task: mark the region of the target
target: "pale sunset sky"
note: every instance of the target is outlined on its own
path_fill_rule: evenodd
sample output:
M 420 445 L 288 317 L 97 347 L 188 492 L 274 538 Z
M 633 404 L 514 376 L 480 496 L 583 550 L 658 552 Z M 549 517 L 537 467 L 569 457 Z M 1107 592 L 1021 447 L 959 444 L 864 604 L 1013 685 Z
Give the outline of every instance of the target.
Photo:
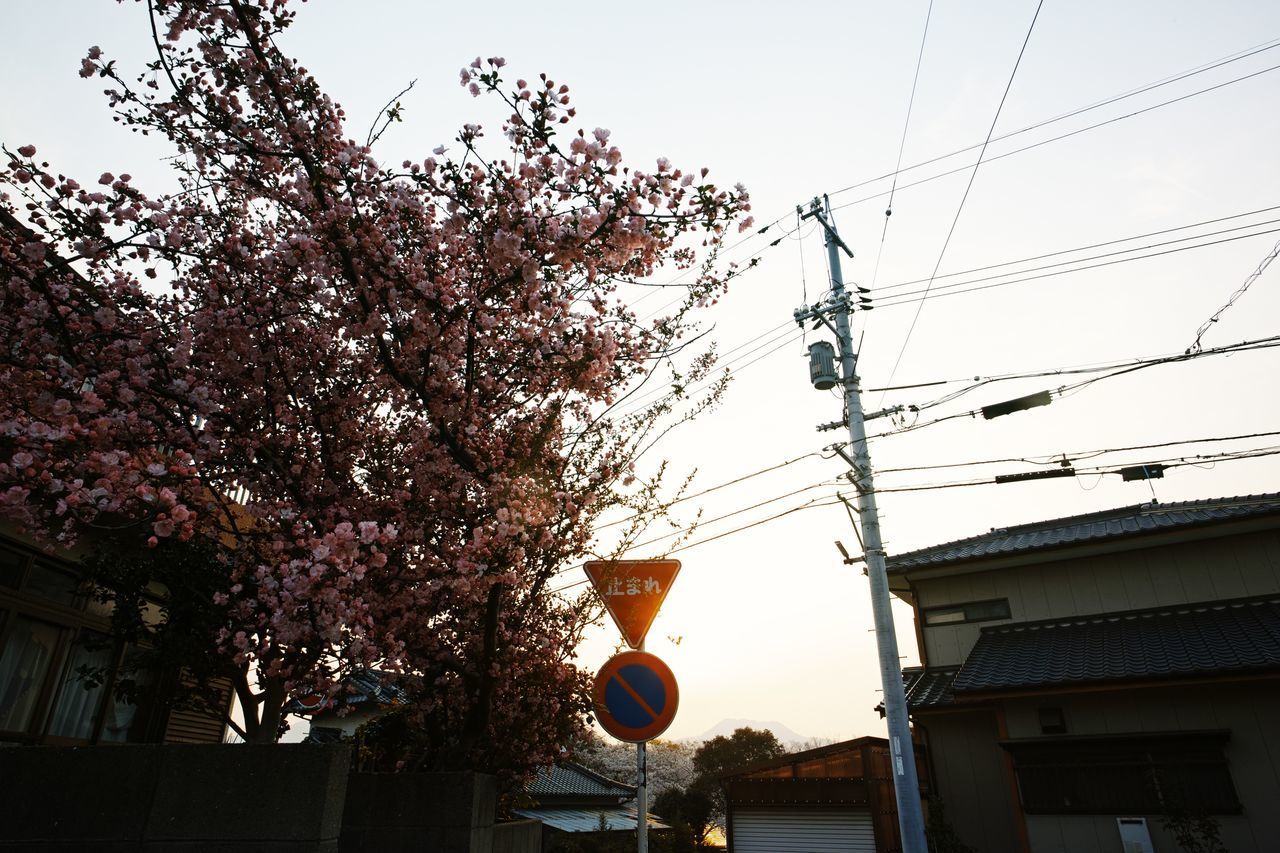
M 757 225 L 771 228 L 730 240 L 729 260 L 760 259 L 705 318 L 726 364 L 737 374 L 720 409 L 670 437 L 660 449 L 676 481 L 696 468 L 695 492 L 780 466 L 679 505 L 679 518 L 704 514 L 677 580 L 647 643 L 680 679 L 681 709 L 667 737 L 695 737 L 725 717 L 779 721 L 804 736 L 837 739 L 884 733 L 867 583 L 859 568 L 843 566 L 834 539 L 856 552 L 856 538 L 835 495 L 845 464 L 820 453 L 842 434 L 814 429 L 841 416 L 839 397 L 810 387 L 805 344 L 831 335 L 796 330 L 791 312 L 827 288 L 825 254 L 811 220 L 797 227 L 795 206 L 828 192 L 841 234 L 856 256 L 843 262 L 846 281 L 875 289 L 876 311 L 855 315 L 863 387 L 922 385 L 863 397 L 866 409 L 930 404 L 983 378 L 1179 354 L 1280 241 L 1280 5 L 1272 0 L 1045 1 L 1027 40 L 1037 0 L 867 2 L 430 3 L 386 0 L 314 0 L 302 6 L 285 45 L 347 110 L 351 135 L 361 138 L 385 101 L 415 78 L 404 115 L 374 150 L 382 162 L 421 159 L 468 121 L 496 128 L 504 114 L 491 99 L 474 100 L 457 84 L 458 70 L 477 55 L 506 57 L 508 80 L 545 73 L 573 88 L 581 126 L 609 128 L 626 161 L 648 169 L 662 155 L 685 170 L 708 165 L 713 180 L 750 189 Z M 962 417 L 871 441 L 887 549 L 894 554 L 1015 524 L 1128 505 L 1280 491 L 1280 456 L 1214 461 L 1196 457 L 1280 447 L 1280 436 L 1202 440 L 1280 431 L 1280 350 L 1268 348 L 1155 367 L 1067 392 L 1046 406 L 995 420 Z M 98 82 L 76 76 L 89 45 L 139 71 L 150 54 L 145 7 L 102 0 L 4 0 L 0 50 L 0 140 L 37 146 L 42 157 L 81 179 L 128 170 L 149 193 L 169 187 L 162 147 L 113 125 Z M 1280 335 L 1279 263 L 1263 273 L 1203 336 L 1204 349 Z M 896 424 L 885 418 L 867 424 L 872 436 L 1099 375 L 1024 378 L 988 384 Z M 1037 469 L 1065 454 L 1089 474 L 1074 478 L 903 491 Z M 1193 461 L 1152 482 L 1127 482 L 1096 470 L 1173 459 Z M 617 631 L 604 622 L 581 648 L 580 663 L 594 671 L 617 645 Z M 674 298 L 678 290 L 628 290 L 642 316 Z M 916 662 L 909 609 L 898 609 L 903 664 Z M 901 145 L 902 168 L 970 149 L 899 174 L 887 227 L 884 213 Z M 663 557 L 665 539 L 627 556 Z M 972 167 L 995 119 L 993 136 L 975 176 Z M 1029 461 L 901 471 L 997 459 Z M 583 579 L 581 569 L 566 567 L 564 586 Z

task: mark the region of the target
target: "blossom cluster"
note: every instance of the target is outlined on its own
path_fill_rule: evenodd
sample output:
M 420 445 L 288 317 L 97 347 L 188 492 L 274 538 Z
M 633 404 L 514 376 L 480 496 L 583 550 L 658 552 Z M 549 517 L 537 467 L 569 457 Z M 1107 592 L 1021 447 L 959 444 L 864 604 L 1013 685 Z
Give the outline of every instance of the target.
M 343 672 L 377 666 L 417 684 L 425 713 L 475 735 L 580 711 L 581 672 L 571 663 L 582 613 L 548 593 L 555 570 L 588 546 L 592 520 L 607 506 L 636 446 L 599 414 L 689 327 L 686 312 L 717 297 L 725 282 L 709 263 L 727 228 L 750 208 L 744 189 L 719 190 L 702 170 L 683 171 L 661 158 L 652 172 L 628 169 L 608 130 L 568 131 L 576 113 L 567 87 L 544 77 L 507 88 L 497 56 L 461 70 L 464 87 L 503 103 L 502 157 L 489 156 L 481 126 L 466 125 L 450 149 L 392 168 L 376 162 L 371 144 L 346 137 L 343 112 L 273 40 L 293 16 L 285 2 L 152 0 L 165 25 L 145 81 L 166 80 L 169 88 L 131 83 L 97 46 L 88 51 L 79 73 L 101 80 L 122 125 L 170 139 L 185 191 L 152 198 L 125 173 L 106 172 L 89 188 L 58 172 L 29 144 L 10 151 L 0 173 L 0 277 L 0 513 L 64 545 L 86 535 L 152 547 L 202 534 L 227 546 L 226 624 L 216 639 L 219 648 L 289 694 L 338 690 Z M 648 276 L 664 262 L 690 268 L 703 259 L 687 302 L 670 315 L 644 324 L 617 298 L 618 281 Z M 526 761 L 550 757 L 551 741 L 530 736 Z

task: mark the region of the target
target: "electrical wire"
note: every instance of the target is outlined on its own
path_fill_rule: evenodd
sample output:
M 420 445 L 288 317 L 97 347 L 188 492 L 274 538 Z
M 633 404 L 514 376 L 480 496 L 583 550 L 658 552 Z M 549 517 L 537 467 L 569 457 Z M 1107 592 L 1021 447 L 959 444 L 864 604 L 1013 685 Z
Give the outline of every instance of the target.
M 1149 467 L 1160 466 L 1164 469 L 1251 459 L 1280 455 L 1280 445 L 1215 454 L 1204 454 L 1173 457 L 1157 460 L 1146 459 L 1142 462 L 1129 464 L 1121 463 L 1096 466 L 1078 467 L 1074 469 L 1074 475 L 1109 474 L 1120 474 L 1122 469 L 1145 465 Z M 900 493 L 993 485 L 1011 485 L 1011 483 L 999 483 L 993 478 L 982 478 L 907 486 L 875 489 L 876 494 Z
M 1243 284 L 1232 293 L 1227 302 L 1197 329 L 1196 337 L 1193 343 L 1185 352 L 1200 351 L 1201 347 L 1201 339 L 1211 326 L 1218 321 L 1223 313 L 1234 305 L 1237 301 L 1262 274 L 1270 264 L 1280 253 L 1280 242 L 1277 243 L 1254 271 L 1245 280 Z
M 1102 100 L 1009 132 L 993 138 L 990 142 L 999 142 L 1040 128 L 1225 66 L 1280 47 L 1280 39 L 1273 39 L 1242 51 Z M 1280 65 L 1275 65 L 1114 118 L 1018 149 L 988 158 L 987 163 L 1128 118 L 1276 70 Z M 863 180 L 828 193 L 833 196 L 886 180 L 982 147 L 982 143 L 976 143 L 875 177 Z M 788 211 L 721 250 L 722 255 L 727 255 L 768 232 L 793 214 Z M 899 186 L 898 188 L 911 188 L 973 167 L 969 164 L 922 180 Z M 885 196 L 889 192 L 882 192 L 833 208 L 839 209 Z M 680 286 L 676 278 L 666 284 Z M 647 294 L 634 301 L 638 302 L 652 294 Z
M 1011 374 L 976 380 L 972 385 L 915 407 L 915 411 L 923 411 L 950 402 L 967 393 L 995 382 L 1051 376 L 1063 376 L 1112 371 L 1114 376 L 1140 366 L 1151 366 L 1177 361 L 1188 360 L 1194 353 L 1154 355 L 1091 366 L 1058 369 L 1018 374 Z M 1229 353 L 1273 346 L 1280 341 L 1280 335 L 1271 337 L 1240 342 L 1211 350 L 1212 354 Z
M 741 483 L 759 476 L 777 471 L 810 458 L 821 457 L 819 452 L 811 452 L 806 454 L 766 467 L 707 488 L 689 495 L 682 496 L 670 502 L 667 506 L 673 506 Z M 640 514 L 634 514 L 625 518 L 599 525 L 595 529 L 599 530 L 628 522 L 638 518 Z
M 874 288 L 887 235 L 887 230 L 893 210 L 894 195 L 896 191 L 898 177 L 901 172 L 901 166 L 912 113 L 933 6 L 933 0 L 930 0 L 922 35 L 905 118 L 888 202 L 886 207 L 881 239 L 878 247 L 874 266 L 871 286 Z
M 1280 431 L 1268 431 L 1226 436 L 1204 437 L 1129 446 L 1047 455 L 1042 458 L 1032 457 L 1012 457 L 978 460 L 963 462 L 878 469 L 874 472 L 878 475 L 981 466 L 995 464 L 1023 463 L 1033 465 L 1050 466 L 1061 465 L 1063 460 L 1074 460 L 1091 459 L 1114 453 L 1156 449 L 1193 444 L 1207 444 L 1267 437 L 1280 436 Z
M 977 161 L 974 165 L 954 217 L 942 246 L 923 296 L 917 303 L 916 311 L 890 373 L 888 383 L 891 384 L 909 344 L 928 295 L 950 243 L 979 169 L 1008 95 L 1013 83 L 1043 5 L 1043 0 L 1039 0 L 1037 7 L 1012 70 L 983 144 L 979 152 Z
M 1127 366 L 1105 374 L 1062 387 L 1051 392 L 1055 396 L 1060 398 L 1078 391 L 1095 383 L 1159 365 L 1181 363 L 1203 357 L 1272 348 L 1280 346 L 1280 336 L 1272 336 L 1211 349 L 1137 361 Z M 871 439 L 904 434 L 962 417 L 975 417 L 983 413 L 980 408 L 948 415 L 894 430 L 888 430 L 869 437 Z M 922 411 L 941 402 L 936 401 L 916 408 Z M 960 395 L 949 395 L 948 400 Z
M 1280 69 L 1280 63 L 1251 73 L 1118 116 L 1114 117 L 987 158 L 983 162 L 990 163 L 1060 141 L 1168 106 Z M 967 164 L 899 186 L 900 190 L 912 188 L 971 169 L 974 164 Z M 835 211 L 884 197 L 888 191 L 882 191 L 833 207 Z M 872 183 L 886 176 L 863 183 Z M 976 145 L 964 150 L 972 150 Z
M 934 289 L 933 297 L 958 295 L 1008 285 L 1019 284 L 1074 272 L 1078 272 L 1136 260 L 1142 260 L 1188 250 L 1207 247 L 1250 237 L 1276 233 L 1280 228 L 1255 232 L 1221 240 L 1212 241 L 1131 257 L 1116 258 L 1110 261 L 1082 266 L 985 285 L 981 287 L 966 287 L 966 285 L 989 281 L 1009 275 L 1024 275 L 1029 272 L 1051 269 L 1069 264 L 1080 264 L 1090 260 L 1112 257 L 1145 250 L 1232 232 L 1261 225 L 1276 223 L 1280 220 L 1269 220 L 1264 222 L 1185 238 L 1114 252 L 1074 259 L 1070 261 L 1030 268 L 1020 271 L 941 285 Z M 1280 208 L 1277 206 L 1215 219 L 1169 229 L 1165 229 L 1131 237 L 1078 247 L 1026 258 L 938 276 L 944 278 L 982 270 L 1012 265 L 1038 259 L 1115 244 L 1204 225 L 1228 220 L 1262 212 L 1266 212 Z M 877 307 L 893 307 L 919 301 L 909 297 L 929 295 L 927 289 L 893 294 L 888 301 L 877 302 Z M 671 396 L 670 392 L 656 391 L 638 399 L 623 412 L 635 411 L 664 395 Z M 785 322 L 750 339 L 729 351 L 726 355 L 749 345 L 777 331 L 791 326 L 791 322 Z M 885 286 L 877 289 L 881 291 L 927 280 L 925 279 Z M 740 357 L 723 365 L 727 367 L 761 348 L 757 347 Z M 764 355 L 778 351 L 792 341 L 787 341 Z M 763 358 L 762 356 L 737 369 L 740 371 Z M 874 391 L 893 390 L 901 386 L 891 386 L 887 388 L 868 389 Z M 769 245 L 773 247 L 777 242 L 795 232 L 793 230 Z M 695 390 L 712 384 L 712 380 L 695 387 Z M 676 304 L 677 300 L 658 309 L 659 313 L 664 308 Z M 798 339 L 802 335 L 796 334 L 793 339 Z M 936 291 L 949 290 L 942 293 Z M 764 249 L 756 254 L 762 254 Z
M 733 369 L 735 375 L 770 355 L 781 350 L 801 339 L 803 332 L 794 328 L 792 323 L 783 323 L 768 332 L 758 335 L 729 351 L 725 355 L 742 349 L 769 335 L 785 329 L 782 333 L 732 359 L 718 362 L 717 367 L 721 370 L 727 370 L 762 349 L 772 346 L 768 351 Z M 676 392 L 659 389 L 637 398 L 626 406 L 619 408 L 617 414 L 625 416 L 669 399 L 673 399 L 679 396 Z M 719 377 L 713 377 L 684 389 L 684 395 L 692 395 L 718 382 Z
M 840 504 L 839 498 L 820 503 L 821 498 L 815 498 L 808 502 L 768 517 L 737 528 L 678 547 L 666 552 L 668 555 L 685 551 L 701 545 L 764 525 L 801 511 Z
M 1225 66 L 1280 47 L 1280 37 L 1211 62 L 1109 97 L 1101 100 L 1008 132 L 993 138 L 991 142 L 999 142 L 1154 90 Z M 870 185 L 980 148 L 983 143 L 976 143 L 912 164 L 905 168 L 854 183 L 828 193 L 834 196 Z M 1227 83 L 1238 82 L 1256 75 L 1251 74 L 1231 80 Z M 1215 86 L 1193 93 L 1201 94 L 1220 87 Z M 1183 99 L 1179 98 L 1156 105 L 1161 106 Z
M 1280 227 L 1263 230 L 1190 245 L 1166 249 L 1132 257 L 1123 257 L 1068 269 L 1063 269 L 1000 282 L 990 283 L 972 287 L 965 287 L 969 282 L 952 283 L 935 288 L 930 296 L 935 299 L 972 293 L 1007 286 L 1026 283 L 1073 273 L 1108 267 L 1113 265 L 1160 257 L 1266 235 L 1280 233 Z M 923 299 L 928 291 L 914 291 L 895 295 L 888 301 L 876 302 L 876 308 L 888 308 L 915 303 Z M 1086 261 L 1090 258 L 1083 258 L 1078 261 Z M 1227 229 L 1231 231 L 1240 229 Z
M 1106 474 L 1120 474 L 1121 469 L 1137 465 L 1162 466 L 1164 470 L 1181 467 L 1213 465 L 1222 462 L 1239 461 L 1280 455 L 1280 445 L 1215 454 L 1202 454 L 1172 457 L 1160 460 L 1146 460 L 1131 466 L 1122 464 L 1076 468 L 1075 475 Z M 802 511 L 839 505 L 844 502 L 838 494 L 833 496 L 819 496 L 775 514 L 718 534 L 691 542 L 665 552 L 662 556 L 668 556 L 753 529 Z M 997 485 L 994 479 L 984 478 L 875 489 L 876 494 L 890 494 Z M 587 584 L 588 580 L 582 579 L 548 591 L 553 595 Z M 557 573 L 563 573 L 579 566 L 572 566 Z
M 836 477 L 823 480 L 786 493 L 777 495 L 755 503 L 749 506 L 734 510 L 711 519 L 699 520 L 692 526 L 676 529 L 672 531 L 632 545 L 625 549 L 624 553 L 631 551 L 668 539 L 679 536 L 693 529 L 699 529 L 708 525 L 736 517 L 745 513 L 814 489 L 836 485 L 840 482 L 840 478 Z
M 1258 215 L 1280 211 L 1280 204 L 1229 215 L 1100 242 L 1078 246 L 1002 262 L 937 275 L 936 279 L 952 278 L 1069 254 L 1107 247 L 1147 238 L 1160 236 Z M 877 294 L 927 282 L 928 278 L 920 278 L 884 285 L 873 289 Z M 1014 275 L 1049 267 L 1044 266 L 1008 273 Z M 1091 260 L 1109 255 L 1095 255 L 1076 260 Z M 1158 243 L 1138 248 L 1142 249 L 1168 244 Z M 1256 225 L 1273 223 L 1278 221 L 1273 219 Z M 974 279 L 967 283 L 987 279 Z M 1196 239 L 1189 236 L 1183 240 Z M 1228 233 L 1220 231 L 1213 234 Z

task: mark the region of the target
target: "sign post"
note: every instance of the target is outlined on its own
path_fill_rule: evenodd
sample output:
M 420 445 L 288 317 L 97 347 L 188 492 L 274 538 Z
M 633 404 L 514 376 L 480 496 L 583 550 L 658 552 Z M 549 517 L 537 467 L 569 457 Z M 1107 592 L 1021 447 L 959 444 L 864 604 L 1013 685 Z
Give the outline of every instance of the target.
M 589 561 L 583 567 L 629 647 L 637 651 L 623 652 L 608 660 L 598 673 L 593 689 L 593 699 L 598 721 L 605 730 L 617 739 L 637 744 L 637 853 L 648 853 L 647 751 L 646 742 L 664 732 L 673 719 L 678 705 L 678 689 L 671 670 L 657 657 L 643 651 L 645 637 L 681 566 L 679 560 L 635 560 L 631 561 Z

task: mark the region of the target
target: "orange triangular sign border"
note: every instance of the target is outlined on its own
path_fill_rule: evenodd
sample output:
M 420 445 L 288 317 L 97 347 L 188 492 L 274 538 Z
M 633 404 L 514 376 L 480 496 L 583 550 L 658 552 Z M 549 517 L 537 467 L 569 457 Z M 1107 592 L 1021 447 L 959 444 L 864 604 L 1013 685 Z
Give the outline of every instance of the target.
M 584 568 L 594 588 L 622 634 L 625 642 L 633 649 L 640 648 L 681 566 L 680 560 L 656 560 L 587 561 Z

